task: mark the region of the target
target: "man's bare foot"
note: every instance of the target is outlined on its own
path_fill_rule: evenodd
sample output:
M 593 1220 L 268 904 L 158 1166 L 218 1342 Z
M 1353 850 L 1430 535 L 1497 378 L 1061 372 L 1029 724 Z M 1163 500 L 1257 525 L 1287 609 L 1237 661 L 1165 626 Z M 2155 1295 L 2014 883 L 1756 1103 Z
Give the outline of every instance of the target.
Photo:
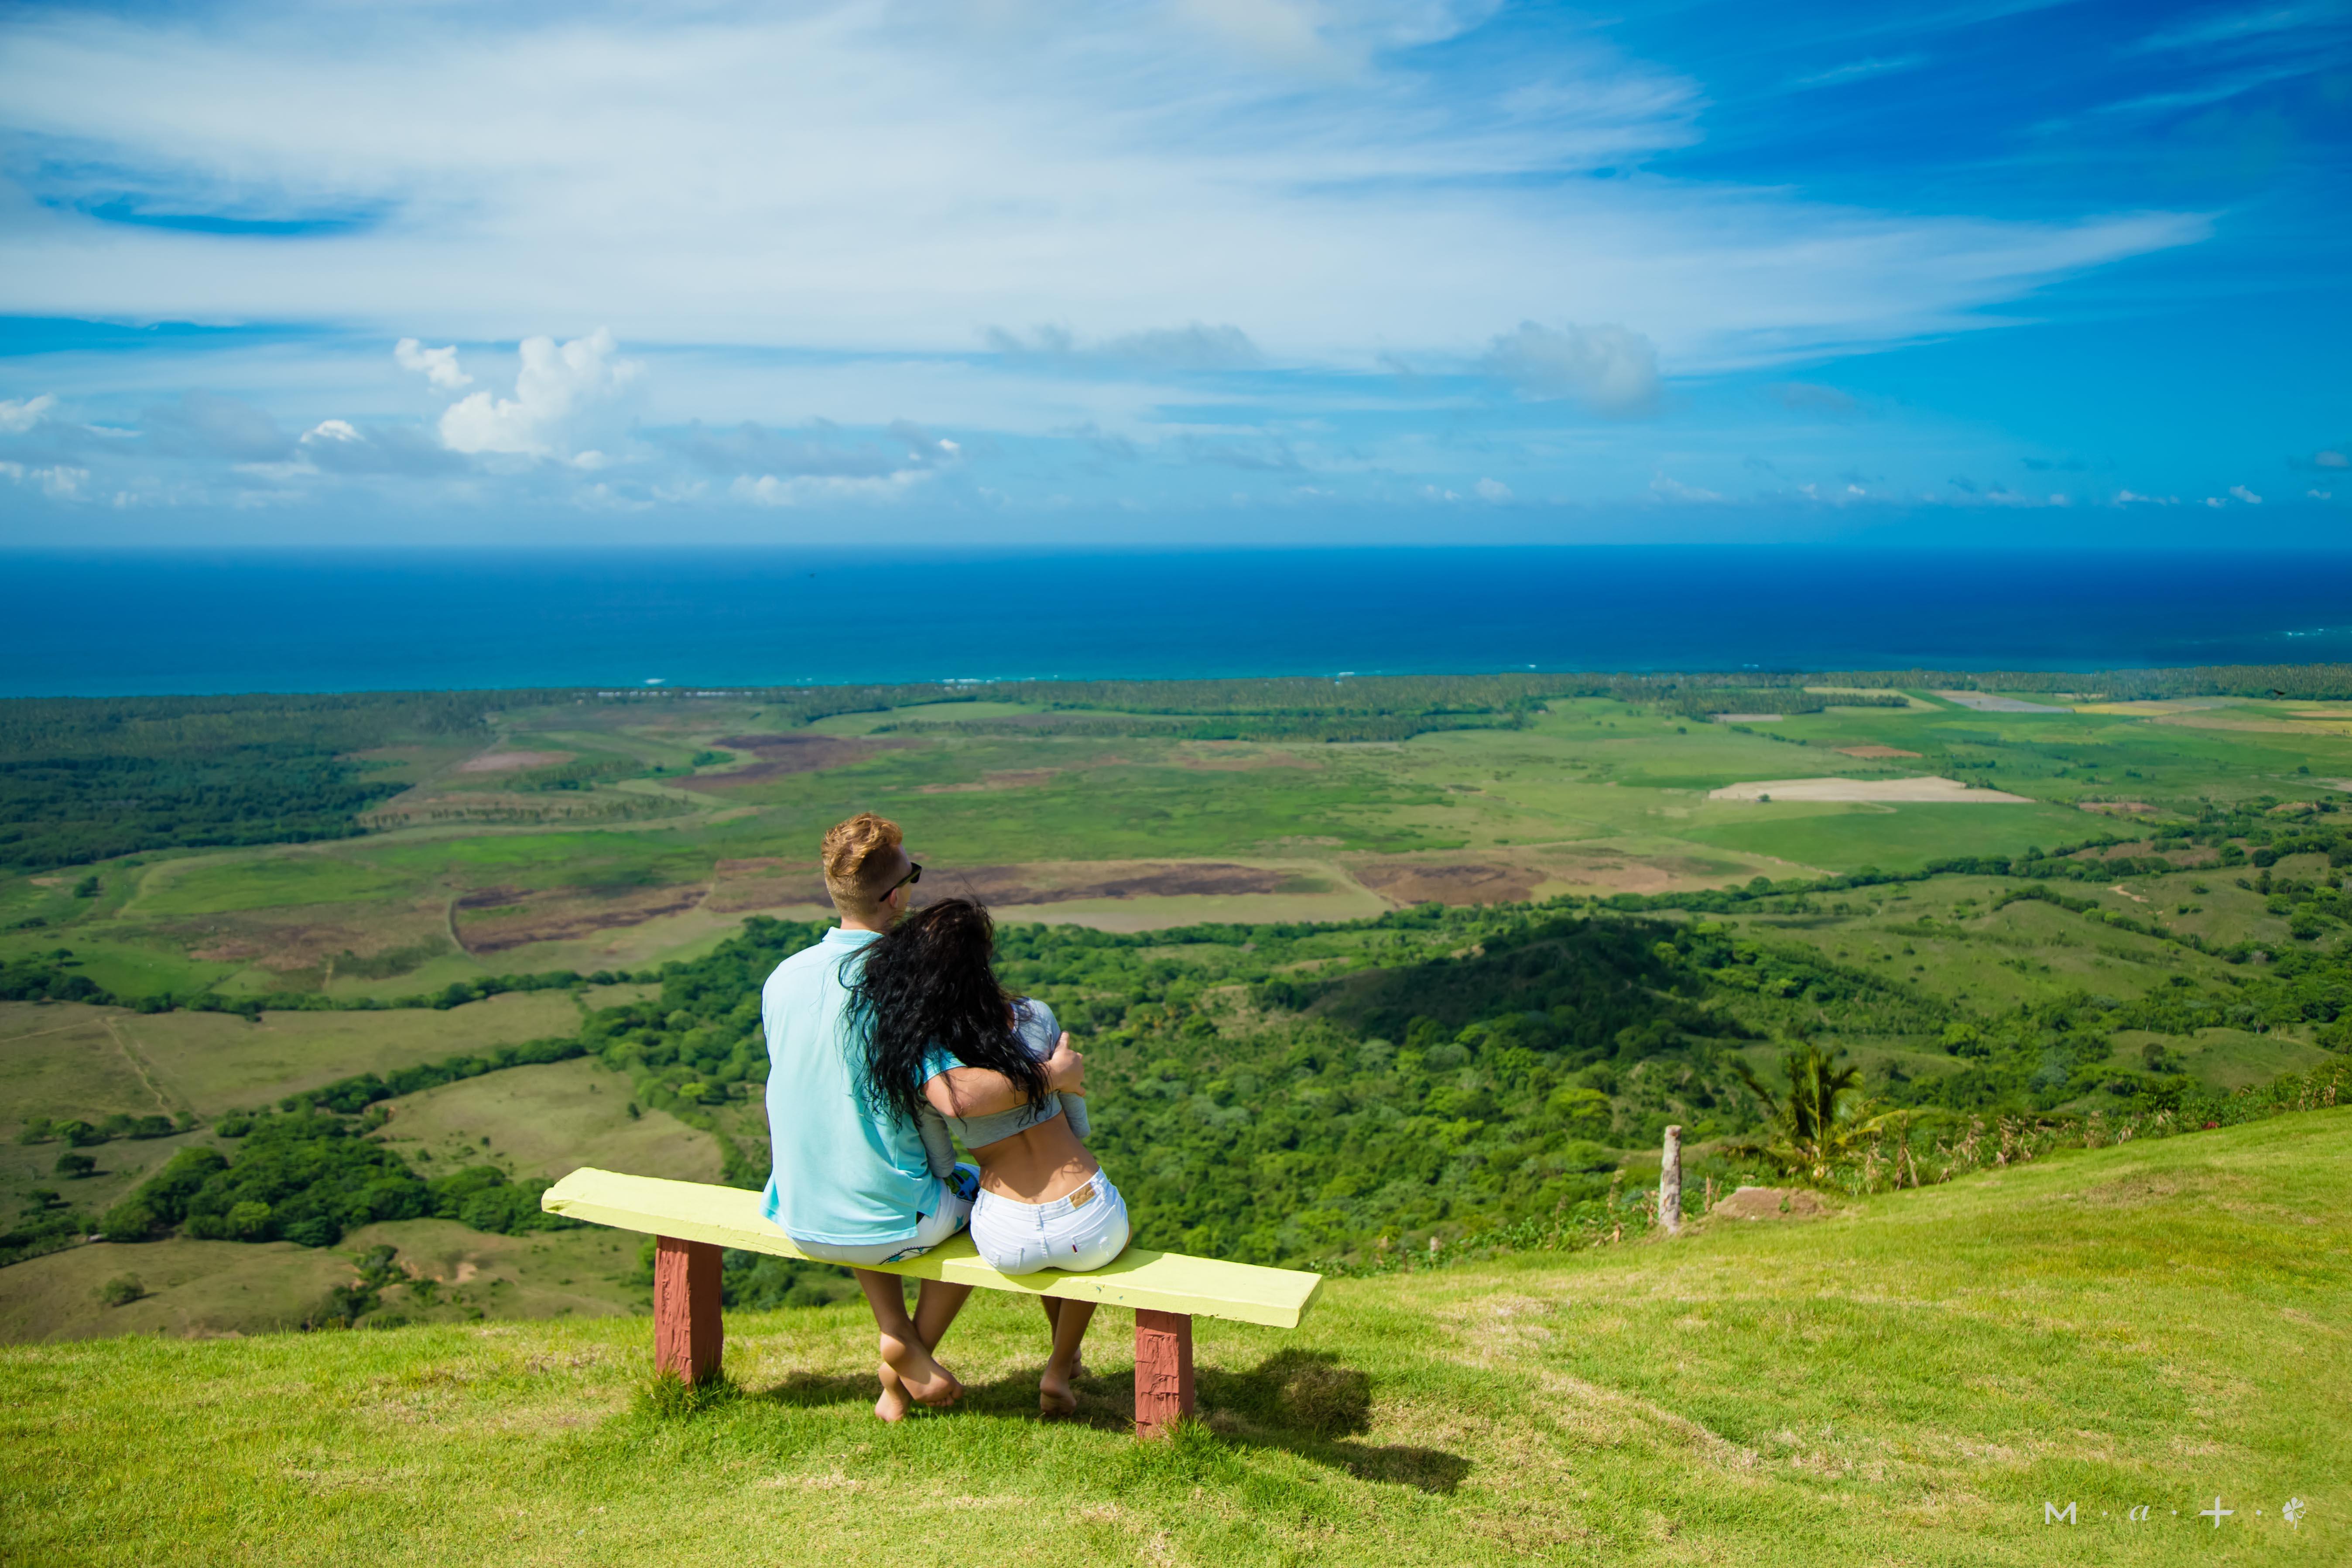
M 950 1406 L 964 1393 L 961 1384 L 918 1342 L 901 1340 L 885 1333 L 880 1340 L 885 1390 L 876 1414 L 885 1420 L 896 1420 L 904 1415 L 908 1402 L 936 1408 Z
M 1077 1408 L 1077 1403 L 1071 1386 L 1076 1372 L 1066 1373 L 1049 1363 L 1045 1370 L 1040 1381 L 1040 1407 L 1043 1414 L 1049 1416 L 1075 1415 Z

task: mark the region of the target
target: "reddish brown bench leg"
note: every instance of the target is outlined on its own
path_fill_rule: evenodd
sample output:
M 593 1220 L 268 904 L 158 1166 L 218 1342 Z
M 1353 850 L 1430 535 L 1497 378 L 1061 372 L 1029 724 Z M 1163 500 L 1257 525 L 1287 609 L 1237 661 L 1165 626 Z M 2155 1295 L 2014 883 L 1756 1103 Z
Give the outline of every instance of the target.
M 721 1305 L 721 1249 L 715 1245 L 657 1237 L 653 1286 L 657 1371 L 677 1376 L 689 1385 L 699 1384 L 719 1374 L 723 1348 Z
M 1136 1315 L 1135 1356 L 1135 1422 L 1139 1437 L 1155 1437 L 1179 1418 L 1192 1415 L 1195 1406 L 1191 1315 L 1139 1309 Z

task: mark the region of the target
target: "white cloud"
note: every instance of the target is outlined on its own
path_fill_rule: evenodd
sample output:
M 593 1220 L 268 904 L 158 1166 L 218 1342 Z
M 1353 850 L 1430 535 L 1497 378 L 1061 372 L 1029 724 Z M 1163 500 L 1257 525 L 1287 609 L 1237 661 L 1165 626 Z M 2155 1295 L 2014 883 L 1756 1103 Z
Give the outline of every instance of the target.
M 2332 492 L 2313 489 L 2306 491 L 2306 498 L 2322 500 L 2328 500 L 2333 499 Z
M 781 508 L 849 502 L 877 503 L 898 500 L 907 496 L 916 486 L 931 478 L 933 469 L 906 469 L 887 475 L 867 477 L 798 475 L 782 478 L 771 474 L 753 479 L 748 475 L 738 478 L 729 491 L 734 498 L 758 505 Z
M 60 465 L 35 468 L 10 461 L 0 461 L 0 475 L 17 484 L 33 483 L 52 500 L 73 500 L 81 499 L 80 490 L 90 476 L 87 468 Z
M 473 378 L 458 366 L 455 345 L 425 350 L 415 338 L 403 338 L 394 347 L 394 359 L 401 368 L 424 374 L 435 388 L 448 391 L 459 390 L 472 384 Z
M 2236 499 L 2250 505 L 2263 505 L 2263 497 L 2242 485 L 2231 486 L 2228 493 Z
M 318 442 L 333 442 L 344 444 L 355 444 L 363 440 L 359 432 L 352 424 L 341 419 L 328 419 L 319 424 L 301 437 L 301 444 L 306 446 Z
M 1685 502 L 1718 502 L 1725 498 L 1717 491 L 1686 485 L 1663 475 L 1657 475 L 1651 480 L 1650 489 L 1653 493 L 1665 500 Z M 1814 494 L 1815 486 L 1808 485 L 1800 488 L 1809 495 Z
M 1491 478 L 1481 478 L 1474 487 L 1476 494 L 1487 501 L 1498 504 L 1508 502 L 1514 499 L 1513 491 L 1508 485 Z
M 43 419 L 56 403 L 55 397 L 47 394 L 21 400 L 0 400 L 0 432 L 20 434 L 29 430 Z
M 2118 505 L 2143 504 L 2171 506 L 2179 504 L 2178 496 L 2158 496 L 2140 494 L 2125 488 L 2117 492 L 2115 502 Z
M 1480 362 L 1482 371 L 1533 398 L 1573 398 L 1596 412 L 1623 418 L 1652 412 L 1658 402 L 1660 384 L 1655 346 L 1646 336 L 1620 326 L 1549 328 L 1529 320 L 1511 332 L 1496 338 Z
M 567 443 L 582 424 L 616 399 L 642 368 L 635 362 L 616 358 L 616 342 L 609 330 L 603 329 L 559 346 L 548 336 L 528 338 L 520 345 L 521 365 L 514 398 L 498 398 L 487 391 L 473 393 L 444 411 L 438 426 L 444 445 L 456 452 L 518 454 L 537 457 L 568 457 Z
M 2225 508 L 2226 503 L 2219 498 L 2207 497 L 2203 503 L 2206 507 L 2218 510 Z
M 2352 466 L 2352 458 L 2342 452 L 2331 449 L 2318 451 L 2313 460 L 2317 467 L 2331 468 L 2345 468 Z

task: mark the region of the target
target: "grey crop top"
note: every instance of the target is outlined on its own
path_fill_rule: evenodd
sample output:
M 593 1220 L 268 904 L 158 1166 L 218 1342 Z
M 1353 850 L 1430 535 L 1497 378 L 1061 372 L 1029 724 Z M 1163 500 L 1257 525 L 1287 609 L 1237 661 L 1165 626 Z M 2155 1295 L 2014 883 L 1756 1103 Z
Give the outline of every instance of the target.
M 1084 1097 L 1048 1092 L 1042 1108 L 1024 1103 L 993 1115 L 951 1119 L 926 1106 L 919 1127 L 932 1174 L 946 1178 L 955 1169 L 954 1141 L 960 1140 L 967 1150 L 982 1148 L 1060 1115 L 1066 1115 L 1073 1131 L 1083 1140 L 1090 1131 Z M 1024 997 L 1014 1003 L 1015 1037 L 1041 1061 L 1053 1055 L 1062 1030 L 1052 1010 L 1041 1001 Z

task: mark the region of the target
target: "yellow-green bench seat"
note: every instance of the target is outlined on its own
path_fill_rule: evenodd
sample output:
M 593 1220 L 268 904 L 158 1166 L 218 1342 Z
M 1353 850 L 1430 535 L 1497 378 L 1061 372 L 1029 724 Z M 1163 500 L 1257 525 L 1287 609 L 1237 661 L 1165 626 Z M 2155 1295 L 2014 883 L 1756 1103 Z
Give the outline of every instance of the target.
M 967 1234 L 911 1261 L 877 1266 L 877 1271 L 1030 1295 L 1085 1300 L 1136 1311 L 1136 1419 L 1139 1435 L 1149 1436 L 1194 1408 L 1191 1320 L 1205 1316 L 1284 1328 L 1297 1327 L 1321 1290 L 1321 1275 L 1131 1247 L 1110 1264 L 1085 1275 L 1051 1270 L 1016 1277 L 1001 1274 L 979 1258 Z M 692 1384 L 718 1374 L 721 1360 L 720 1254 L 729 1247 L 802 1259 L 806 1255 L 760 1214 L 761 1195 L 753 1191 L 582 1168 L 546 1191 L 541 1207 L 569 1218 L 654 1235 L 657 1238 L 654 1294 L 657 1367 Z

